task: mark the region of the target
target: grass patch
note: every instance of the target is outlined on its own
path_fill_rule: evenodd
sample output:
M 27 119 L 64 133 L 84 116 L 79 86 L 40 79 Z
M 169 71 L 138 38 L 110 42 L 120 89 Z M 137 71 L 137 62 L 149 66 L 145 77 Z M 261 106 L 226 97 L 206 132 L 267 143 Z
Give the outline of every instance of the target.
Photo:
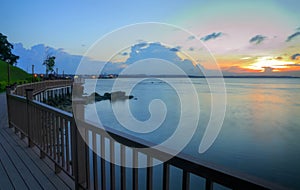
M 32 81 L 32 75 L 19 68 L 15 66 L 10 66 L 10 83 L 13 84 L 13 83 L 22 84 L 27 83 Z M 0 60 L 0 92 L 3 91 L 5 91 L 7 84 L 7 79 L 8 75 L 7 70 L 7 63 L 3 61 Z

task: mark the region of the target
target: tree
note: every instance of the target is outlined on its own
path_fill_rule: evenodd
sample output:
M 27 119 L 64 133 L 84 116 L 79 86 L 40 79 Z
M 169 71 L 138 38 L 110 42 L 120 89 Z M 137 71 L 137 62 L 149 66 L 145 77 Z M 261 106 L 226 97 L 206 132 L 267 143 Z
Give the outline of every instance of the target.
M 8 77 L 8 86 L 10 83 L 10 65 L 14 65 L 17 61 L 19 58 L 20 57 L 15 55 L 10 51 L 13 49 L 13 45 L 12 44 L 8 42 L 7 37 L 1 33 L 0 34 L 0 60 L 4 61 L 4 62 L 8 63 L 7 67 Z
M 47 66 L 46 67 L 46 75 L 48 78 L 48 74 L 49 72 L 52 73 L 54 72 L 55 60 L 55 56 L 53 56 L 47 55 L 47 58 L 44 60 L 43 65 Z
M 13 49 L 13 45 L 8 42 L 7 37 L 8 36 L 6 36 L 1 33 L 0 34 L 0 58 L 1 60 L 6 62 L 12 65 L 16 63 L 19 58 L 20 57 L 15 55 L 10 51 Z

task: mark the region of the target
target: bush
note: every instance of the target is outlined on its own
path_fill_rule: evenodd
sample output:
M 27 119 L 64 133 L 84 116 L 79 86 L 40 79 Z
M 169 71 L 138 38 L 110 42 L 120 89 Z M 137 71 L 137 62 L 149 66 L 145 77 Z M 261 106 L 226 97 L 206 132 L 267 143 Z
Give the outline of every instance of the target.
M 0 92 L 2 92 L 6 90 L 7 82 L 3 81 L 0 81 Z

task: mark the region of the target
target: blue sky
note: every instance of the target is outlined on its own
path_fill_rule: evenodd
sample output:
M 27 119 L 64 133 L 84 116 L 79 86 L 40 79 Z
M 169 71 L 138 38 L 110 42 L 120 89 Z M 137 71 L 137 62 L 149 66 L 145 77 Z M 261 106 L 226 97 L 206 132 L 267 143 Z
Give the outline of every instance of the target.
M 188 30 L 195 35 L 195 40 L 202 40 L 205 45 L 212 52 L 220 66 L 224 70 L 237 72 L 264 71 L 264 67 L 271 67 L 272 71 L 300 70 L 300 59 L 290 59 L 295 55 L 300 53 L 300 10 L 300 1 L 294 0 L 237 1 L 233 0 L 217 0 L 213 1 L 191 0 L 163 1 L 159 0 L 147 1 L 131 1 L 61 0 L 28 0 L 24 1 L 14 0 L 2 0 L 0 16 L 1 33 L 7 35 L 10 41 L 14 43 L 21 42 L 26 49 L 38 44 L 44 44 L 58 49 L 62 47 L 68 54 L 83 55 L 92 44 L 104 35 L 124 26 L 144 22 L 161 22 L 178 26 Z M 200 55 L 191 47 L 186 47 L 191 55 Z M 286 40 L 291 36 L 293 40 Z
M 49 1 L 31 0 L 26 1 L 4 0 L 1 4 L 1 18 L 6 18 L 1 20 L 1 32 L 9 36 L 9 39 L 14 42 L 22 42 L 27 47 L 42 43 L 59 48 L 65 48 L 68 52 L 82 54 L 86 48 L 85 47 L 90 45 L 96 40 L 105 34 L 123 26 L 139 22 L 170 22 L 175 15 L 179 11 L 184 7 L 184 1 L 174 1 L 170 2 L 160 1 L 130 1 L 130 4 L 126 1 L 111 1 L 81 0 L 69 1 L 53 0 Z

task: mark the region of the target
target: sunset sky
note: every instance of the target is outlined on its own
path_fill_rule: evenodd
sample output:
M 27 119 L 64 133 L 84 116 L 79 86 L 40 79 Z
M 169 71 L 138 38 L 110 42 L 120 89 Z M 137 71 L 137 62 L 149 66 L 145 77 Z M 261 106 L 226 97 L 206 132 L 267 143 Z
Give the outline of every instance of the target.
M 31 0 L 26 1 L 10 0 L 2 0 L 0 16 L 1 33 L 7 35 L 10 42 L 17 43 L 21 42 L 27 49 L 37 44 L 44 44 L 58 49 L 62 48 L 66 53 L 83 56 L 90 46 L 103 36 L 121 27 L 144 22 L 160 22 L 170 24 L 184 29 L 193 34 L 190 38 L 183 40 L 199 42 L 211 52 L 220 68 L 224 71 L 237 73 L 260 72 L 269 73 L 291 71 L 300 71 L 300 2 L 296 0 L 252 1 L 224 1 L 220 0 L 210 1 L 192 0 L 162 1 L 158 0 L 148 1 L 113 1 L 79 0 L 69 1 L 53 0 L 49 1 Z M 201 62 L 201 56 L 194 47 L 190 45 L 194 42 L 189 42 L 185 53 L 194 55 L 201 65 L 209 69 L 209 65 Z M 178 46 L 182 47 L 185 45 L 178 42 Z M 174 46 L 178 39 L 174 37 Z

